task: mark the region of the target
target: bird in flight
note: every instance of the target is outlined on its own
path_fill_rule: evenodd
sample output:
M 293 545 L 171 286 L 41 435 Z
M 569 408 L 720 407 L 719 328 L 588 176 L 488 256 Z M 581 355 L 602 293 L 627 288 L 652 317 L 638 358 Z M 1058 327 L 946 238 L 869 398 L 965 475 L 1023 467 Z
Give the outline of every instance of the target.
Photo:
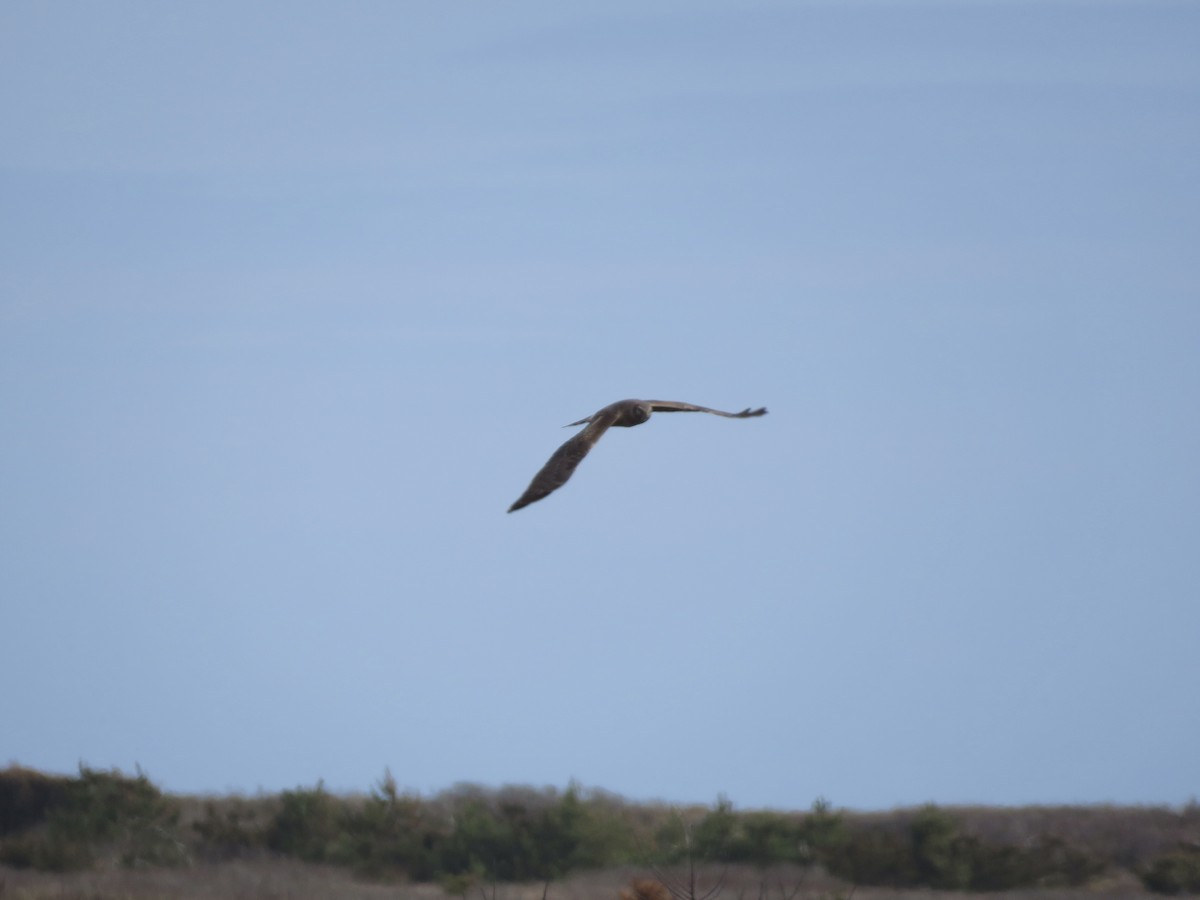
M 766 408 L 752 409 L 748 408 L 738 413 L 732 413 L 676 401 L 647 401 L 631 399 L 612 403 L 590 416 L 565 427 L 583 425 L 587 426 L 560 447 L 537 474 L 523 494 L 509 509 L 510 513 L 544 498 L 567 482 L 579 464 L 604 433 L 611 427 L 633 427 L 646 422 L 653 412 L 703 412 L 731 418 L 747 418 L 761 416 L 767 412 Z

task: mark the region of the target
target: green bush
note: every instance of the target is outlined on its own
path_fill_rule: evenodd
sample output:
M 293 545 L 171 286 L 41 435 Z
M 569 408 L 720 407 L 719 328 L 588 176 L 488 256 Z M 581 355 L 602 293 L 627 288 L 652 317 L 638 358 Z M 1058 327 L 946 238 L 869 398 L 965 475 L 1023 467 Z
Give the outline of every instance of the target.
M 401 794 L 389 771 L 381 780 L 360 810 L 346 816 L 347 841 L 340 848 L 348 863 L 361 875 L 376 879 L 404 876 L 417 881 L 429 881 L 437 877 L 440 870 L 438 854 L 445 837 L 445 829 L 427 805 L 419 797 Z
M 613 798 L 600 792 L 584 792 L 576 785 L 572 784 L 563 795 L 553 816 L 557 817 L 557 826 L 570 836 L 569 852 L 563 855 L 562 862 L 567 868 L 595 870 L 631 863 L 640 858 L 640 837 L 628 808 Z
M 177 865 L 187 861 L 187 853 L 177 834 L 179 815 L 178 802 L 163 795 L 139 769 L 135 778 L 128 778 L 117 771 L 105 772 L 81 767 L 79 778 L 70 782 L 66 804 L 52 815 L 50 823 L 52 834 L 57 832 L 68 840 L 91 845 L 97 853 L 107 853 L 124 867 Z
M 538 839 L 544 832 L 538 811 L 529 809 L 525 803 L 515 800 L 501 800 L 494 809 L 483 797 L 469 799 L 454 810 L 454 829 L 448 837 L 442 853 L 443 869 L 451 874 L 479 871 L 489 879 L 499 881 L 525 881 L 552 878 L 556 875 L 552 848 L 543 851 Z
M 1042 835 L 1020 854 L 1028 873 L 1028 880 L 1023 883 L 1046 888 L 1083 886 L 1104 872 L 1106 865 L 1088 852 L 1070 845 L 1061 838 L 1046 835 Z
M 1056 838 L 1044 836 L 1024 847 L 986 843 L 962 832 L 956 818 L 932 805 L 923 807 L 907 825 L 907 834 L 895 826 L 860 825 L 848 831 L 845 838 L 819 855 L 830 872 L 857 884 L 977 891 L 998 891 L 1029 887 L 1070 887 L 1084 885 L 1102 872 L 1105 865 L 1087 853 Z
M 1189 846 L 1172 853 L 1166 854 L 1153 861 L 1141 874 L 1141 880 L 1148 889 L 1157 893 L 1168 894 L 1200 894 L 1200 848 Z
M 37 801 L 15 808 L 24 810 L 25 831 L 0 843 L 0 860 L 12 866 L 62 871 L 86 868 L 102 860 L 126 867 L 176 865 L 187 861 L 187 852 L 177 834 L 179 811 L 177 802 L 164 797 L 141 771 L 131 779 L 117 771 L 105 772 L 81 766 L 78 778 L 57 780 Z
M 736 840 L 730 850 L 730 861 L 750 864 L 762 868 L 783 863 L 805 865 L 811 862 L 808 844 L 804 837 L 803 823 L 794 816 L 773 812 L 749 812 L 742 814 Z
M 829 801 L 824 798 L 818 798 L 814 803 L 809 813 L 802 818 L 799 835 L 801 844 L 798 851 L 802 861 L 810 862 L 815 859 L 826 860 L 836 854 L 848 841 L 848 831 L 845 818 L 842 814 L 834 811 Z
M 453 876 L 471 872 L 494 881 L 552 880 L 579 868 L 602 868 L 631 861 L 636 853 L 636 837 L 629 824 L 604 797 L 585 797 L 574 784 L 560 795 L 556 792 L 506 791 L 492 795 L 476 789 L 463 789 L 451 800 L 449 813 L 454 825 L 440 845 L 441 872 Z
M 345 825 L 344 802 L 326 791 L 321 781 L 313 790 L 300 788 L 280 793 L 280 807 L 266 828 L 265 843 L 268 848 L 278 853 L 298 858 L 310 862 L 329 862 L 343 833 Z
M 209 860 L 223 860 L 240 857 L 259 851 L 266 846 L 266 825 L 263 819 L 263 804 L 245 801 L 239 798 L 218 803 L 211 801 L 205 803 L 203 817 L 192 823 L 192 829 L 199 841 L 204 854 Z
M 844 840 L 820 854 L 818 858 L 831 874 L 857 885 L 877 885 L 898 887 L 915 886 L 918 882 L 911 841 L 905 834 L 873 825 L 857 824 L 847 829 Z
M 977 845 L 961 836 L 954 819 L 933 805 L 927 805 L 921 809 L 910 826 L 913 868 L 919 885 L 940 889 L 965 889 L 971 884 L 973 856 L 978 852 Z
M 0 772 L 0 838 L 26 830 L 44 822 L 52 808 L 64 804 L 69 784 L 69 778 L 50 776 L 14 765 Z
M 725 798 L 720 798 L 717 803 L 694 828 L 689 846 L 682 848 L 678 846 L 681 836 L 675 835 L 674 857 L 678 857 L 681 849 L 689 850 L 698 860 L 749 864 L 761 868 L 779 864 L 809 864 L 812 858 L 804 822 L 798 816 L 766 811 L 736 813 L 731 803 Z

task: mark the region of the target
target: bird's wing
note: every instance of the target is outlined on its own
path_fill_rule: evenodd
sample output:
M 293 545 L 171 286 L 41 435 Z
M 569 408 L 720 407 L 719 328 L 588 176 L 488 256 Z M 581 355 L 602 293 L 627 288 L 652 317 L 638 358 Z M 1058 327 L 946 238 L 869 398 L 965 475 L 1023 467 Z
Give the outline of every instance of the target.
M 681 402 L 652 400 L 654 401 L 646 401 L 654 412 L 673 412 L 680 411 L 703 412 L 734 418 L 744 418 L 760 416 L 766 414 L 766 408 L 753 409 L 749 408 L 737 413 L 733 413 Z
M 612 415 L 592 419 L 588 426 L 559 447 L 533 479 L 527 489 L 509 509 L 510 513 L 544 498 L 567 482 L 579 464 L 611 424 Z

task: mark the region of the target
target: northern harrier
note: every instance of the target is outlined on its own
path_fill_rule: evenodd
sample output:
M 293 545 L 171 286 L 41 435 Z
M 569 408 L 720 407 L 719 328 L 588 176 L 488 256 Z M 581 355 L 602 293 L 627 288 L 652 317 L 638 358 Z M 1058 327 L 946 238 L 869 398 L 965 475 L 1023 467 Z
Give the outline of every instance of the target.
M 732 413 L 675 401 L 646 401 L 631 399 L 610 404 L 587 418 L 571 423 L 567 426 L 588 425 L 560 447 L 537 474 L 521 497 L 508 509 L 510 513 L 544 498 L 567 482 L 579 464 L 604 433 L 611 427 L 633 427 L 646 422 L 653 412 L 704 412 L 731 418 L 746 418 L 764 415 L 768 411 L 763 408 Z

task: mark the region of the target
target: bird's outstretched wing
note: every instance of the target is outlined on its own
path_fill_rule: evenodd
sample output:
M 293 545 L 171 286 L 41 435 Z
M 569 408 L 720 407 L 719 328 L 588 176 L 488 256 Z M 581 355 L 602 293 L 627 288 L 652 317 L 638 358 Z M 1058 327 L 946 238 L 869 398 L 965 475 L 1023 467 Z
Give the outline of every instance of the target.
M 509 509 L 510 513 L 544 498 L 567 482 L 579 464 L 611 424 L 612 416 L 606 416 L 601 418 L 594 418 L 585 428 L 559 447 L 533 479 L 523 494 Z
M 509 509 L 510 513 L 546 497 L 566 483 L 580 463 L 604 433 L 615 424 L 622 427 L 631 427 L 646 422 L 652 411 L 667 412 L 704 412 L 731 418 L 745 418 L 761 416 L 767 413 L 766 408 L 748 409 L 733 413 L 676 401 L 654 401 L 624 400 L 609 405 L 590 416 L 573 423 L 568 427 L 585 424 L 585 428 L 558 448 L 533 479 L 527 489 Z
M 753 409 L 749 408 L 737 413 L 733 413 L 681 402 L 652 400 L 646 401 L 654 412 L 675 412 L 679 411 L 698 412 L 704 412 L 732 418 L 744 418 L 760 416 L 766 414 L 766 408 Z

